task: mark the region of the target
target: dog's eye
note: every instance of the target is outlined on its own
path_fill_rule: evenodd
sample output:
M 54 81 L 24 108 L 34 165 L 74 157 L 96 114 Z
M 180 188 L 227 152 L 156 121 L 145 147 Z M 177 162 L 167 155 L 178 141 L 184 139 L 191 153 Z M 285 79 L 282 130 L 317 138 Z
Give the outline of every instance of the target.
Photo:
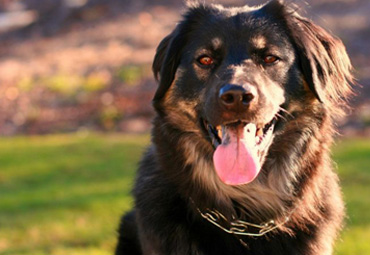
M 265 56 L 263 60 L 265 64 L 272 64 L 278 61 L 279 59 L 278 57 L 271 55 L 267 55 L 269 56 Z
M 198 61 L 201 64 L 205 66 L 208 66 L 213 64 L 214 62 L 214 61 L 211 57 L 207 56 L 203 56 L 199 58 Z

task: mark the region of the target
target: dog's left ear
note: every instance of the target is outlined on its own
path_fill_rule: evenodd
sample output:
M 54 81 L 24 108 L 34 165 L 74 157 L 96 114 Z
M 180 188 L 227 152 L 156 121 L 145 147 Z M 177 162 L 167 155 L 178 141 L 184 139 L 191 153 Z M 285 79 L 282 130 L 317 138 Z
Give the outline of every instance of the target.
M 345 99 L 352 93 L 351 85 L 353 82 L 353 77 L 351 73 L 352 69 L 351 63 L 341 40 L 332 36 L 326 31 L 309 20 L 295 13 L 291 15 L 291 19 L 288 25 L 290 29 L 292 37 L 296 45 L 304 76 L 309 87 L 320 101 L 327 104 L 342 104 Z
M 283 22 L 295 46 L 303 75 L 308 86 L 318 100 L 329 106 L 341 106 L 345 105 L 346 100 L 352 93 L 351 84 L 355 83 L 351 73 L 352 67 L 344 46 L 340 39 L 336 38 L 319 26 L 315 24 L 310 20 L 301 16 L 295 11 L 293 6 L 289 6 L 282 1 L 274 0 L 263 7 L 264 11 L 272 13 L 276 17 L 278 22 Z

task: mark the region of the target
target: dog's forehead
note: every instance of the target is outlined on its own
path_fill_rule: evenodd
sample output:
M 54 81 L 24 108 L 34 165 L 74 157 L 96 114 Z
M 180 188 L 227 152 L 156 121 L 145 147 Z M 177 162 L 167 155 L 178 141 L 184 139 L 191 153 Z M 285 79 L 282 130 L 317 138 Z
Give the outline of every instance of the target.
M 221 46 L 223 41 L 228 40 L 226 41 L 240 40 L 245 41 L 253 45 L 257 48 L 263 48 L 270 43 L 279 43 L 279 42 L 285 34 L 281 26 L 277 26 L 277 21 L 275 21 L 273 17 L 267 15 L 261 14 L 260 8 L 246 6 L 240 7 L 227 8 L 220 6 L 213 6 L 217 11 L 210 14 L 206 22 L 198 24 L 198 32 L 199 36 L 197 36 L 201 41 L 206 43 L 216 49 Z
M 212 6 L 218 11 L 211 14 L 216 15 L 219 21 L 223 23 L 227 23 L 231 26 L 241 28 L 245 28 L 265 25 L 269 23 L 271 16 L 267 15 L 262 12 L 262 7 L 251 7 L 246 5 L 242 7 L 229 7 L 229 8 L 218 6 Z

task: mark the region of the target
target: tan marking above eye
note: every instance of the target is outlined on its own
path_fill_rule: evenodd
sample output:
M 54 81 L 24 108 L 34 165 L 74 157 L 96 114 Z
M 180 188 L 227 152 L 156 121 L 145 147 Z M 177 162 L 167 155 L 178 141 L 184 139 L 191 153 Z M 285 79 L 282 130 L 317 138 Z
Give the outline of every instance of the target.
M 266 43 L 266 38 L 262 36 L 256 36 L 258 37 L 253 37 L 252 40 L 252 44 L 258 49 L 264 49 L 266 47 L 267 41 Z

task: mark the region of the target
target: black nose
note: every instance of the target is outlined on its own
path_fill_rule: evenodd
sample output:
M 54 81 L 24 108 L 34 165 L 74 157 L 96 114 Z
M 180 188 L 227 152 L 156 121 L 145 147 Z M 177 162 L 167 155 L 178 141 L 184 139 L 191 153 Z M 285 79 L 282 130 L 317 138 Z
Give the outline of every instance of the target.
M 220 101 L 227 109 L 237 111 L 244 110 L 248 107 L 251 102 L 255 97 L 255 96 L 251 91 L 247 91 L 244 87 L 238 85 L 228 84 L 227 84 L 222 87 L 221 88 L 219 92 L 219 97 Z

